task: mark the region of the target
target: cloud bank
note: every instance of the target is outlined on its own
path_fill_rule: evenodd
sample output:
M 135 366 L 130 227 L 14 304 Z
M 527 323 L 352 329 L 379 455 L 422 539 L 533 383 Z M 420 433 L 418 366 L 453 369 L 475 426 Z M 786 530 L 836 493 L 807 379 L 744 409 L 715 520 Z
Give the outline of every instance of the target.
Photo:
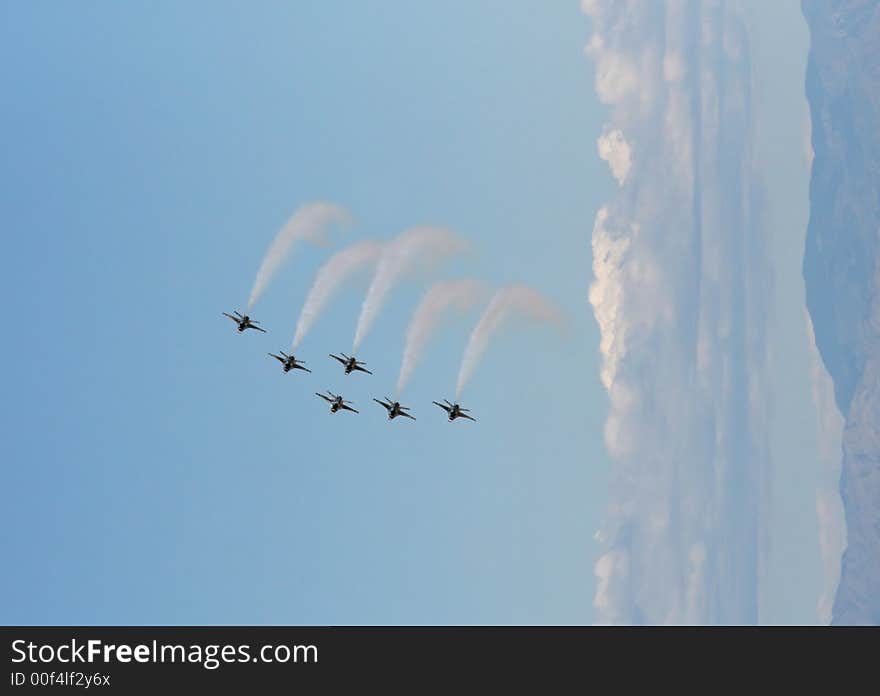
M 347 211 L 336 204 L 324 202 L 316 202 L 303 205 L 296 211 L 279 231 L 266 253 L 258 270 L 248 302 L 248 309 L 252 308 L 290 254 L 296 242 L 301 240 L 316 244 L 325 243 L 328 227 L 333 224 L 342 224 L 350 222 L 351 218 Z
M 736 6 L 727 2 L 588 0 L 581 7 L 592 19 L 594 32 L 585 50 L 594 62 L 596 93 L 611 115 L 597 146 L 620 187 L 614 199 L 597 211 L 592 238 L 594 280 L 588 294 L 600 330 L 601 378 L 610 402 L 603 438 L 613 463 L 609 503 L 597 537 L 603 549 L 595 565 L 597 584 L 594 602 L 597 623 L 750 624 L 758 621 L 759 588 L 766 547 L 766 510 L 768 474 L 766 308 L 772 287 L 760 212 L 761 190 L 753 164 L 751 72 L 748 33 Z

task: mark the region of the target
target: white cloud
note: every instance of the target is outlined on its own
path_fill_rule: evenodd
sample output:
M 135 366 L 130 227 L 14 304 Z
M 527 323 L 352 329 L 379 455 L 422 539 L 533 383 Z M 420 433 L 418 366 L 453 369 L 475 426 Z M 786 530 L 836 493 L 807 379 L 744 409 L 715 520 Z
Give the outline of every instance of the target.
M 597 587 L 594 599 L 594 606 L 600 616 L 604 619 L 603 623 L 619 623 L 625 620 L 628 601 L 624 587 L 628 578 L 628 557 L 626 552 L 618 549 L 608 551 L 597 560 L 594 567 L 594 571 L 597 579 Z
M 597 212 L 593 233 L 593 270 L 595 278 L 589 290 L 589 300 L 594 309 L 594 313 L 600 328 L 601 338 L 600 351 L 604 359 L 601 374 L 602 383 L 609 391 L 616 375 L 618 357 L 625 352 L 626 328 L 621 310 L 624 296 L 623 261 L 632 239 L 625 234 L 617 235 L 607 229 L 608 209 L 604 207 Z
M 608 162 L 612 174 L 619 184 L 623 185 L 629 172 L 631 164 L 631 147 L 626 141 L 620 129 L 605 130 L 597 141 L 598 151 L 600 158 Z
M 613 104 L 621 101 L 626 97 L 637 92 L 639 88 L 639 79 L 635 63 L 630 58 L 612 50 L 600 50 L 595 78 L 595 88 L 600 101 L 606 104 Z
M 616 197 L 597 212 L 592 237 L 594 279 L 588 295 L 600 330 L 601 378 L 611 402 L 603 436 L 614 463 L 608 509 L 597 537 L 605 549 L 595 565 L 597 587 L 594 602 L 598 623 L 747 623 L 756 622 L 768 469 L 765 310 L 769 279 L 753 164 L 749 92 L 748 37 L 736 11 L 714 3 L 698 4 L 699 18 L 680 0 L 653 3 L 594 0 L 588 4 L 594 31 L 588 52 L 595 59 L 597 95 L 612 107 L 611 120 L 599 140 L 599 151 L 621 186 Z
M 595 15 L 597 13 L 599 4 L 598 0 L 581 0 L 581 11 L 585 14 L 591 16 Z

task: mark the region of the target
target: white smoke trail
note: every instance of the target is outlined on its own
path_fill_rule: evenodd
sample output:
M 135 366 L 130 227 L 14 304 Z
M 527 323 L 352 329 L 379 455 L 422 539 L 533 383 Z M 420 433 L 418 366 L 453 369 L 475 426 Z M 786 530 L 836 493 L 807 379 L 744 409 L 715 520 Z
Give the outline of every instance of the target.
M 383 250 L 383 243 L 371 240 L 366 240 L 348 247 L 336 253 L 320 267 L 316 274 L 315 279 L 303 305 L 297 324 L 293 344 L 293 350 L 297 348 L 319 315 L 346 280 L 358 271 L 378 262 Z
M 387 244 L 381 258 L 362 306 L 354 338 L 353 350 L 355 353 L 375 320 L 389 292 L 403 275 L 420 267 L 431 267 L 453 255 L 465 251 L 468 246 L 467 242 L 448 229 L 440 227 L 422 226 L 407 229 Z
M 429 339 L 449 309 L 455 309 L 464 313 L 480 300 L 484 293 L 484 286 L 476 280 L 462 279 L 438 282 L 425 295 L 422 301 L 414 313 L 407 330 L 404 351 L 397 386 L 397 394 L 401 392 L 411 376 L 415 367 L 422 355 Z
M 336 223 L 341 224 L 350 222 L 351 218 L 346 210 L 335 204 L 324 202 L 316 202 L 303 205 L 292 215 L 276 236 L 265 255 L 256 276 L 248 303 L 248 309 L 252 308 L 290 253 L 296 241 L 303 240 L 316 244 L 326 243 L 326 230 L 329 225 Z
M 502 288 L 496 292 L 470 336 L 461 364 L 456 391 L 456 398 L 459 397 L 464 387 L 470 379 L 479 360 L 487 348 L 491 337 L 509 318 L 519 315 L 533 322 L 550 323 L 560 323 L 562 318 L 561 311 L 531 287 L 519 285 Z

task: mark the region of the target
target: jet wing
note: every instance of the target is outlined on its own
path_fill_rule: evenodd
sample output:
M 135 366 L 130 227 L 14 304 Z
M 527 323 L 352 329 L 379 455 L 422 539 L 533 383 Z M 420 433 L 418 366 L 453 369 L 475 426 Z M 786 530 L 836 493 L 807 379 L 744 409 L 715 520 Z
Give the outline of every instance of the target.
M 315 393 L 315 394 L 329 403 L 333 403 L 334 400 L 327 396 L 323 394 L 319 393 Z
M 402 410 L 401 410 L 398 415 L 403 416 L 409 418 L 413 420 L 416 420 L 416 418 L 410 414 Z
M 362 371 L 369 374 L 373 374 L 372 372 L 363 367 L 359 365 L 355 365 L 353 369 L 355 370 Z
M 434 404 L 440 407 L 448 413 L 450 412 L 451 408 L 440 403 L 435 401 L 433 401 Z
M 357 413 L 359 413 L 359 411 L 345 404 L 341 405 L 341 409 L 348 410 Z
M 268 355 L 274 358 L 282 363 L 282 364 L 286 362 L 285 359 L 280 356 L 274 354 L 268 353 Z
M 463 413 L 459 413 L 458 417 L 467 419 L 476 422 L 476 419 L 473 417 Z
M 246 328 L 250 328 L 261 332 L 266 333 L 266 330 L 258 326 L 256 326 L 252 324 L 251 324 L 246 327 Z
M 298 363 L 293 364 L 293 369 L 298 369 L 306 371 L 311 373 L 311 370 Z
M 240 320 L 232 315 L 225 312 L 221 313 L 238 324 Z
M 391 404 L 386 403 L 380 400 L 373 398 L 374 401 L 382 406 L 387 410 L 390 410 L 391 406 Z
M 338 361 L 344 365 L 348 362 L 344 359 L 338 356 L 333 354 L 329 354 L 329 358 L 330 357 Z

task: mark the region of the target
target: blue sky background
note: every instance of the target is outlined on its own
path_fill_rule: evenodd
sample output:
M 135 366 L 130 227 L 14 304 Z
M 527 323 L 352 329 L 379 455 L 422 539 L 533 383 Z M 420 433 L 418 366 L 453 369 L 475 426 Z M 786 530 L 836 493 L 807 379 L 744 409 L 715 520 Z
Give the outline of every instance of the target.
M 593 543 L 609 469 L 600 438 L 606 399 L 597 382 L 597 330 L 585 299 L 590 276 L 589 231 L 594 211 L 613 183 L 594 149 L 602 118 L 582 51 L 588 22 L 575 3 L 392 3 L 377 9 L 365 3 L 3 3 L 0 25 L 3 154 L 0 176 L 8 264 L 2 280 L 16 325 L 0 349 L 7 372 L 3 393 L 3 529 L 2 621 L 12 623 L 578 623 L 591 621 Z M 362 291 L 352 287 L 321 318 L 300 350 L 315 373 L 283 375 L 265 352 L 288 347 L 302 299 L 325 251 L 302 248 L 254 309 L 271 333 L 238 335 L 220 312 L 244 306 L 257 265 L 278 228 L 299 204 L 316 199 L 336 200 L 358 218 L 349 238 L 387 238 L 415 223 L 447 224 L 472 240 L 476 252 L 442 274 L 531 284 L 565 309 L 572 326 L 568 337 L 514 331 L 493 345 L 463 398 L 481 421 L 448 423 L 430 400 L 452 396 L 459 360 L 475 313 L 433 342 L 404 395 L 419 421 L 389 423 L 370 397 L 390 393 L 397 377 L 406 323 L 426 285 L 411 283 L 394 294 L 361 350 L 376 375 L 344 376 L 326 353 L 350 348 Z M 363 412 L 330 417 L 314 390 L 342 390 Z
M 575 2 L 327 3 L 3 3 L 0 7 L 0 194 L 7 264 L 1 280 L 9 314 L 0 356 L 7 369 L 2 397 L 3 456 L 0 515 L 3 528 L 0 621 L 7 623 L 587 623 L 592 621 L 594 534 L 607 498 L 608 462 L 601 436 L 608 403 L 598 380 L 598 331 L 585 296 L 592 274 L 589 241 L 595 211 L 616 185 L 595 149 L 607 113 L 594 96 L 590 61 L 582 54 L 590 26 Z M 357 218 L 348 239 L 387 238 L 416 223 L 448 225 L 472 241 L 475 252 L 435 277 L 478 277 L 493 286 L 524 281 L 564 308 L 572 328 L 564 338 L 545 331 L 510 331 L 493 344 L 462 398 L 480 423 L 448 422 L 430 400 L 453 396 L 459 361 L 476 312 L 434 340 L 402 397 L 420 420 L 388 422 L 370 397 L 393 393 L 406 324 L 428 283 L 409 282 L 395 291 L 360 352 L 376 375 L 344 376 L 326 353 L 349 350 L 365 283 L 348 288 L 320 319 L 300 349 L 314 373 L 283 375 L 265 352 L 288 348 L 302 300 L 327 251 L 301 247 L 252 312 L 271 333 L 238 335 L 220 312 L 244 308 L 256 269 L 272 237 L 299 204 L 318 199 L 339 202 Z M 774 450 L 774 541 L 762 616 L 770 622 L 812 622 L 818 583 L 812 441 L 802 435 L 811 422 L 800 271 L 808 169 L 792 174 L 801 157 L 802 68 L 807 36 L 795 3 L 750 10 L 757 21 L 756 68 L 763 97 L 777 284 L 775 349 L 779 355 Z M 362 414 L 331 416 L 313 392 L 330 388 L 353 400 Z M 801 21 L 778 42 L 773 26 Z

